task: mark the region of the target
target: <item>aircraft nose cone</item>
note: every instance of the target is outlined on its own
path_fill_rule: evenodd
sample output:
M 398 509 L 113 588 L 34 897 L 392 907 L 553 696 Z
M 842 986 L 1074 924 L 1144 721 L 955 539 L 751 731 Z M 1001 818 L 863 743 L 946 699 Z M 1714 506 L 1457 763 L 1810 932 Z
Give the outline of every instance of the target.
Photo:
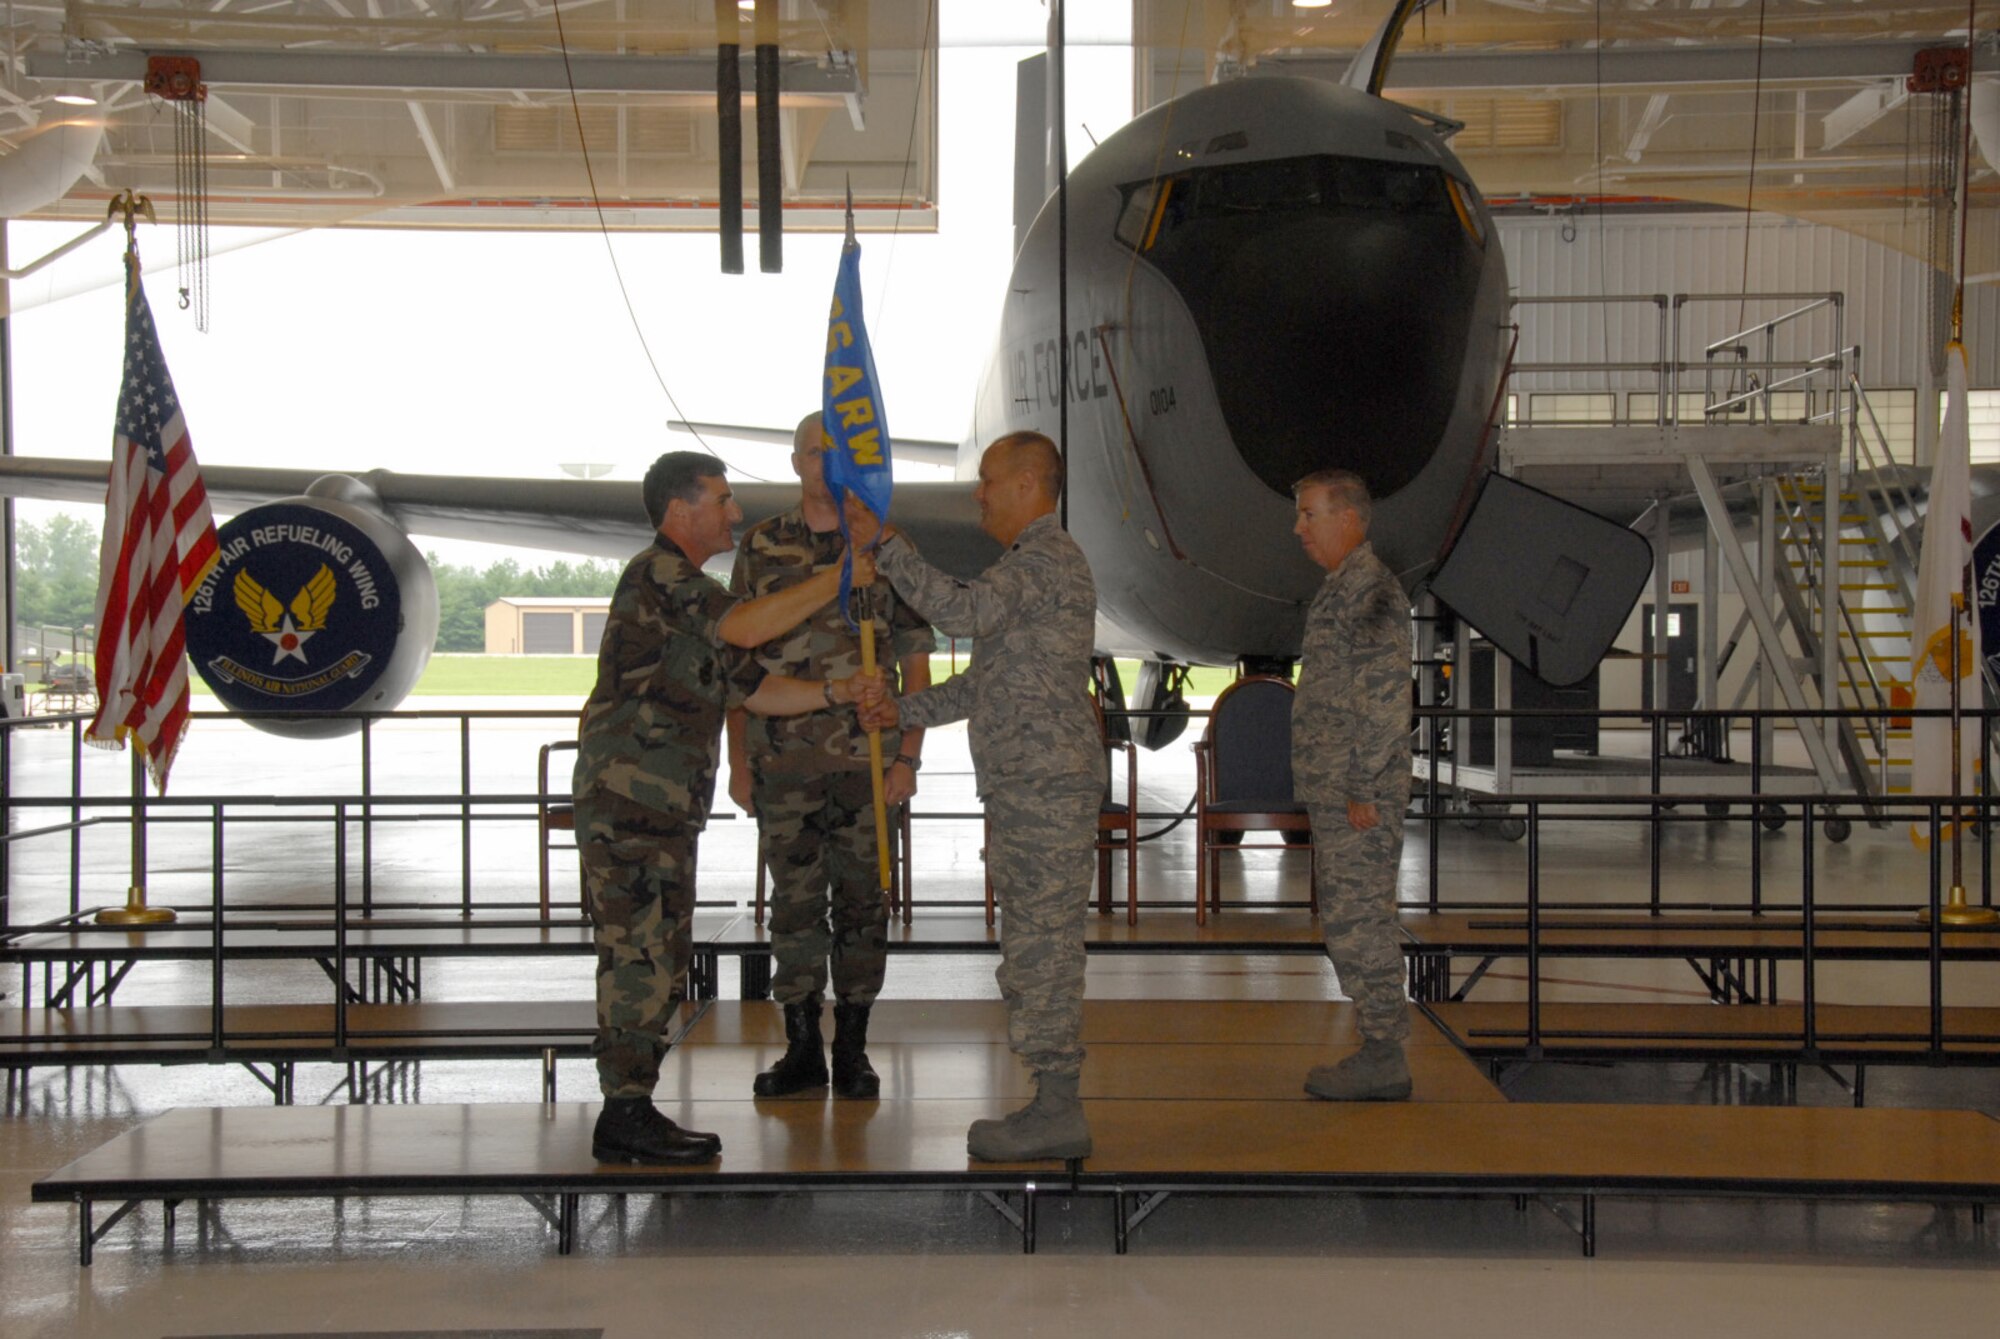
M 1202 332 L 1221 407 L 1234 442 L 1249 468 L 1280 494 L 1315 469 L 1344 468 L 1360 474 L 1378 498 L 1407 485 L 1431 458 L 1456 401 L 1483 255 L 1455 217 L 1342 211 L 1224 219 L 1182 232 L 1155 262 L 1176 283 Z

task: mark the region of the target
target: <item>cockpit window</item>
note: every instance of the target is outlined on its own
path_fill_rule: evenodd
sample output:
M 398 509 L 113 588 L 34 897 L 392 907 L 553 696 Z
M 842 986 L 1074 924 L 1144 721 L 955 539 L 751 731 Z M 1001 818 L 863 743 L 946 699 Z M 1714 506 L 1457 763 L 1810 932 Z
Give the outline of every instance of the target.
M 1452 217 L 1455 211 L 1443 171 L 1434 165 L 1326 155 L 1209 167 L 1127 186 L 1115 234 L 1120 242 L 1144 253 L 1179 229 L 1203 221 L 1310 212 L 1353 213 Z
M 1133 249 L 1144 249 L 1161 183 L 1156 180 L 1133 185 L 1124 190 L 1124 202 L 1115 230 L 1116 239 Z

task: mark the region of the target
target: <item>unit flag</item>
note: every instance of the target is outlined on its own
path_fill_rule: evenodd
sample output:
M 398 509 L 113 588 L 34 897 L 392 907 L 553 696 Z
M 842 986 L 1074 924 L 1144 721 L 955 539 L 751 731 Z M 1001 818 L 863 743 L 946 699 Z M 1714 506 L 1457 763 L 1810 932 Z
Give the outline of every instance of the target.
M 1912 625 L 1913 705 L 1918 709 L 1944 710 L 1951 706 L 1953 605 L 1959 606 L 1956 667 L 1962 710 L 1972 713 L 1981 707 L 1979 620 L 1965 602 L 1966 570 L 1971 558 L 1968 379 L 1965 347 L 1954 339 L 1947 348 L 1947 397 L 1929 491 Z M 1911 794 L 1923 796 L 1946 795 L 1953 789 L 1950 769 L 1952 722 L 1945 716 L 1913 717 Z M 1979 730 L 1962 731 L 1958 785 L 1961 795 L 1977 794 Z M 1921 849 L 1929 844 L 1928 820 L 1910 824 L 1911 838 Z M 1950 836 L 1954 815 L 1949 815 L 1941 833 Z
M 836 503 L 843 504 L 851 491 L 884 523 L 888 519 L 892 490 L 890 438 L 863 313 L 859 273 L 860 247 L 852 231 L 851 211 L 849 229 L 840 259 L 830 313 L 823 386 L 823 420 L 828 442 L 823 475 Z M 858 627 L 849 609 L 852 567 L 851 554 L 844 560 L 840 595 L 842 612 L 851 627 Z M 841 525 L 844 536 L 847 528 L 843 509 Z

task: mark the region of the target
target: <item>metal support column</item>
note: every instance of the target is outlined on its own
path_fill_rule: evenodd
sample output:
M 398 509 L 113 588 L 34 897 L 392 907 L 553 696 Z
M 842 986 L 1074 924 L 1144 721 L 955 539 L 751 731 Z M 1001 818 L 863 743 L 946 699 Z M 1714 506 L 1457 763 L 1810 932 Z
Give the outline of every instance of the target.
M 1653 685 L 1652 705 L 1655 712 L 1664 712 L 1668 706 L 1669 661 L 1668 640 L 1670 594 L 1669 556 L 1671 551 L 1670 504 L 1665 497 L 1656 500 L 1653 512 L 1655 565 L 1653 584 L 1653 597 L 1652 660 L 1646 665 Z
M 1757 582 L 1753 588 L 1744 588 L 1746 612 L 1755 600 L 1769 617 L 1775 601 L 1776 499 L 1776 483 L 1766 477 L 1756 483 L 1759 505 Z M 1772 757 L 1775 725 L 1771 715 L 1775 698 L 1773 651 L 1765 648 L 1760 633 L 1755 671 L 1757 676 L 1757 708 L 1760 713 L 1756 729 L 1761 757 Z
M 1840 630 L 1841 587 L 1839 552 L 1840 521 L 1842 515 L 1840 457 L 1838 449 L 1826 455 L 1823 475 L 1820 571 L 1821 597 L 1819 622 L 1821 706 L 1831 709 L 1839 706 Z M 1820 722 L 1823 745 L 1830 757 L 1838 752 L 1840 721 L 1830 716 Z
M 1713 532 L 1705 529 L 1702 553 L 1703 567 L 1700 606 L 1701 629 L 1699 650 L 1700 670 L 1700 703 L 1705 710 L 1715 711 L 1722 708 L 1719 686 L 1719 643 L 1720 560 L 1716 540 Z M 1724 737 L 1715 741 L 1726 754 L 1728 740 Z M 1727 722 L 1718 722 L 1718 729 L 1724 728 Z
M 1687 466 L 1716 541 L 1740 590 L 1753 589 L 1755 583 L 1748 558 L 1736 536 L 1729 513 L 1706 461 L 1700 455 L 1689 455 Z M 1813 709 L 1792 666 L 1784 654 L 1780 633 L 1769 608 L 1759 600 L 1747 604 L 1761 649 L 1789 710 L 1800 714 Z M 1824 794 L 1835 794 L 1839 777 L 1821 731 L 1812 727 L 1813 722 L 1801 718 L 1797 729 L 1810 757 Z M 1764 547 L 1770 547 L 1768 534 Z

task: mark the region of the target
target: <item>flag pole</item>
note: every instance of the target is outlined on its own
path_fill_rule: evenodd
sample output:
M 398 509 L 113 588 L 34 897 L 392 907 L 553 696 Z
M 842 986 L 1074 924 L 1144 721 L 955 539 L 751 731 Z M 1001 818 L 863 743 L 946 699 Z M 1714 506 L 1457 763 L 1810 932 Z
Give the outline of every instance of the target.
M 1977 617 L 1968 597 L 1970 587 L 1969 568 L 1961 568 L 1959 584 L 1952 597 L 1950 700 L 1950 746 L 1952 879 L 1948 897 L 1938 913 L 1939 924 L 1954 926 L 1985 926 L 2000 922 L 2000 912 L 1991 907 L 1969 905 L 1963 878 L 1963 816 L 1961 812 L 1963 751 L 1962 691 L 1961 674 L 1974 667 L 1962 666 L 1960 619 Z M 1966 243 L 1969 220 L 1969 169 L 1971 138 L 1971 83 L 1959 93 L 1964 109 L 1956 151 L 1956 250 L 1950 344 L 1958 358 L 1965 359 L 1962 349 Z M 1968 65 L 1976 31 L 1969 12 L 1967 37 Z M 1928 922 L 1928 913 L 1919 918 Z
M 99 910 L 94 919 L 98 924 L 137 926 L 173 923 L 178 915 L 170 908 L 148 906 L 146 896 L 147 843 L 145 789 L 145 752 L 135 742 L 132 752 L 131 874 L 125 906 Z M 150 200 L 128 189 L 113 198 L 106 215 L 122 213 L 127 239 L 126 258 L 128 307 L 138 294 L 140 267 L 136 238 L 137 217 L 142 213 L 151 221 L 155 216 Z
M 148 906 L 146 897 L 147 844 L 145 786 L 145 754 L 136 745 L 132 750 L 131 880 L 128 887 L 127 902 L 123 907 L 102 909 L 94 916 L 97 923 L 107 925 L 139 926 L 167 924 L 177 921 L 177 913 L 171 908 Z
M 1966 601 L 1962 590 L 1954 592 L 1951 613 L 1951 674 L 1950 678 L 1951 746 L 1950 828 L 1952 844 L 1952 881 L 1946 902 L 1938 912 L 1939 924 L 1962 927 L 1991 925 L 2000 922 L 2000 912 L 1991 907 L 1970 905 L 1964 884 L 1961 841 L 1962 817 L 1960 809 L 1962 794 L 1960 767 L 1962 758 L 1961 671 L 1961 642 L 1960 619 L 1966 616 Z M 1929 915 L 1927 908 L 1919 917 L 1920 921 L 1928 923 Z
M 879 728 L 867 731 L 879 885 L 884 892 L 891 889 L 892 862 L 890 850 L 882 740 Z M 863 587 L 859 621 L 863 672 L 870 675 L 876 673 L 877 663 L 872 595 Z
M 867 731 L 879 889 L 886 893 L 892 889 L 892 872 L 882 740 L 879 728 Z M 878 667 L 872 594 L 863 588 L 858 620 L 864 673 L 873 676 Z M 851 177 L 846 184 L 844 248 L 858 245 L 854 229 Z

